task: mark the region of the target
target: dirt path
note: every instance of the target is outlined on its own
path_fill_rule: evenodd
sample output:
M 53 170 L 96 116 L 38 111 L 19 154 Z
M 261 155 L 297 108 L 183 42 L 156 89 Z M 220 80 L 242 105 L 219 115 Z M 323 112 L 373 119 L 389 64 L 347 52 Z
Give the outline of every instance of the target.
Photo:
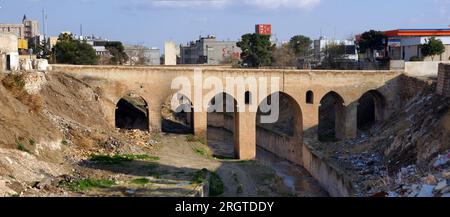
M 186 141 L 186 136 L 182 135 L 169 135 L 163 136 L 162 147 L 160 151 L 159 149 L 158 155 L 160 158 L 159 164 L 182 168 L 182 167 L 200 170 L 204 168 L 214 171 L 218 169 L 222 165 L 219 161 L 208 159 L 194 152 L 193 147 L 194 144 Z
M 252 161 L 221 160 L 201 155 L 195 152 L 193 147 L 199 144 L 186 141 L 186 136 L 182 135 L 164 135 L 162 141 L 163 145 L 157 154 L 160 158 L 159 164 L 172 167 L 183 168 L 187 170 L 199 170 L 205 168 L 218 174 L 221 178 L 224 184 L 224 194 L 221 196 L 230 197 L 236 196 L 243 197 L 280 196 L 298 196 L 299 190 L 293 189 L 285 179 L 294 179 L 295 182 L 299 180 L 305 182 L 300 178 L 306 175 L 303 173 L 294 174 L 295 179 L 291 177 L 293 174 L 286 175 L 282 174 L 266 162 Z M 302 189 L 302 191 L 315 191 L 306 195 L 323 195 L 319 186 L 318 188 Z
M 205 168 L 211 171 L 215 171 L 221 178 L 225 187 L 223 196 L 257 196 L 256 186 L 251 177 L 248 176 L 247 172 L 242 169 L 237 162 L 228 162 L 206 157 L 194 152 L 193 146 L 196 144 L 187 142 L 184 135 L 169 135 L 164 137 L 164 145 L 158 154 L 160 158 L 159 163 L 163 165 L 169 165 L 173 167 L 180 167 L 199 170 Z M 240 184 L 242 187 L 242 193 L 237 193 L 237 189 Z

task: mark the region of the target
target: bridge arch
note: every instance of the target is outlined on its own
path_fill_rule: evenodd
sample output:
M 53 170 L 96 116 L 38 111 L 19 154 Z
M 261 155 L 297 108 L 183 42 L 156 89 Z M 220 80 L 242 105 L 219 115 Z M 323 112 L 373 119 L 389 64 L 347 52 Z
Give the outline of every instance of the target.
M 292 162 L 302 165 L 303 125 L 303 116 L 301 108 L 298 102 L 290 95 L 284 92 L 275 92 L 268 96 L 259 105 L 256 117 L 256 146 L 283 158 L 287 159 Z M 274 111 L 268 111 L 263 107 L 266 103 L 270 105 L 273 103 L 274 97 L 279 97 L 279 103 L 278 112 L 279 116 L 274 123 L 262 123 L 262 116 L 273 114 Z
M 133 93 L 128 93 L 121 97 L 116 104 L 115 113 L 115 127 L 120 129 L 150 131 L 149 114 L 149 106 L 147 102 L 144 98 L 137 94 Z
M 161 128 L 162 132 L 168 133 L 181 134 L 194 134 L 194 119 L 193 104 L 190 98 L 184 94 L 180 93 L 174 93 L 169 96 L 165 100 L 161 107 Z
M 319 141 L 327 142 L 332 141 L 337 141 L 345 138 L 344 131 L 345 127 L 345 101 L 341 95 L 334 91 L 330 91 L 321 98 L 319 109 L 319 116 L 318 133 L 318 137 Z
M 213 97 L 209 102 L 207 113 L 207 145 L 211 148 L 213 156 L 219 158 L 239 158 L 238 135 L 238 126 L 239 116 L 237 101 L 233 96 L 225 92 L 222 92 Z
M 357 116 L 357 124 L 359 130 L 368 130 L 377 122 L 384 120 L 385 117 L 386 103 L 385 97 L 377 90 L 369 90 L 360 97 L 358 101 Z

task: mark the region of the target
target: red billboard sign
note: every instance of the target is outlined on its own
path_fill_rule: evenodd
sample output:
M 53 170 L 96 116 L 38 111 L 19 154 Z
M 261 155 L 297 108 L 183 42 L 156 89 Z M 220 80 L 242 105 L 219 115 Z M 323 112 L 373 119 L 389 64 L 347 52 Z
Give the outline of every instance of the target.
M 263 35 L 271 35 L 272 33 L 272 28 L 271 24 L 257 24 L 255 28 L 255 33 Z

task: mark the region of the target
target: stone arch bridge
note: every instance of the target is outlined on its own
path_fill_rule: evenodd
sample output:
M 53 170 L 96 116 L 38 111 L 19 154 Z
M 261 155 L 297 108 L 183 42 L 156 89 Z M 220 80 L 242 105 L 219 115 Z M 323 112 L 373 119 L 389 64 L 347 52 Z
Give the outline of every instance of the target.
M 324 99 L 328 97 L 334 98 L 334 133 L 336 138 L 341 139 L 352 138 L 357 135 L 358 127 L 358 106 L 362 96 L 369 95 L 373 97 L 373 117 L 376 121 L 380 121 L 390 116 L 398 105 L 399 98 L 398 94 L 399 86 L 398 77 L 403 73 L 398 71 L 343 71 L 321 70 L 290 70 L 268 69 L 239 69 L 215 67 L 202 67 L 202 75 L 203 79 L 213 76 L 217 77 L 225 82 L 226 77 L 234 76 L 264 78 L 279 77 L 279 93 L 288 102 L 280 106 L 288 109 L 291 114 L 285 123 L 293 128 L 291 135 L 283 135 L 275 132 L 263 133 L 269 129 L 263 126 L 257 127 L 257 112 L 248 111 L 235 114 L 233 125 L 236 157 L 243 160 L 254 159 L 256 155 L 256 144 L 278 155 L 301 165 L 305 162 L 302 152 L 304 142 L 317 140 L 321 108 Z M 131 92 L 138 95 L 144 99 L 149 113 L 148 117 L 149 129 L 156 130 L 161 129 L 161 106 L 166 100 L 178 91 L 171 88 L 172 82 L 175 78 L 182 76 L 194 81 L 194 67 L 147 67 L 103 66 L 81 66 L 53 65 L 53 72 L 63 72 L 83 81 L 100 92 L 99 101 L 102 105 L 107 120 L 114 126 L 115 122 L 115 112 L 117 104 L 124 95 Z M 195 135 L 201 138 L 206 138 L 208 126 L 207 111 L 196 112 L 193 115 L 193 128 Z M 252 93 L 228 93 L 238 102 L 246 102 Z M 237 104 L 238 108 L 249 107 L 251 103 L 259 103 L 261 101 Z M 268 90 L 267 96 L 259 96 L 258 98 L 268 97 L 274 91 Z M 197 99 L 189 99 L 195 105 Z M 279 135 L 276 140 L 273 135 Z

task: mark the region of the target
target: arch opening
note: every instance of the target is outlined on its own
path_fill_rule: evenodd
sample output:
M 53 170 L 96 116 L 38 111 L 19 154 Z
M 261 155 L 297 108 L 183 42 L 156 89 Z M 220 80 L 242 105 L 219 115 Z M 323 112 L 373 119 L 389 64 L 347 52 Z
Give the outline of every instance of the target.
M 147 102 L 141 97 L 135 94 L 131 93 L 121 98 L 118 102 L 116 106 L 115 115 L 115 124 L 116 128 L 130 130 L 135 130 L 148 131 L 150 130 L 149 123 L 149 111 Z
M 194 134 L 194 126 L 193 124 L 194 120 L 193 105 L 190 99 L 186 96 L 180 93 L 176 93 L 168 98 L 166 100 L 162 106 L 161 111 L 161 127 L 162 132 L 166 133 L 179 134 Z
M 265 151 L 257 150 L 257 158 L 264 158 L 265 152 L 269 152 L 277 156 L 295 163 L 302 165 L 303 126 L 303 120 L 301 108 L 294 98 L 283 92 L 279 92 L 268 96 L 260 105 L 256 117 L 256 144 L 259 149 L 263 149 Z M 265 112 L 262 106 L 262 103 L 271 105 L 275 97 L 278 97 L 279 101 L 279 113 L 278 111 L 279 116 L 276 122 L 272 123 L 262 123 L 262 116 L 270 115 L 273 111 Z
M 320 101 L 319 114 L 318 137 L 319 141 L 326 142 L 330 142 L 342 140 L 344 136 L 342 131 L 344 128 L 344 115 L 345 111 L 344 100 L 340 95 L 335 92 L 330 92 L 324 96 Z
M 226 93 L 220 93 L 213 98 L 210 102 L 208 107 L 207 120 L 207 143 L 211 150 L 214 157 L 221 159 L 238 159 L 237 140 L 237 135 L 238 135 L 236 131 L 238 122 L 238 116 L 237 101 L 230 95 Z
M 250 105 L 252 101 L 252 95 L 250 91 L 246 91 L 245 94 L 245 103 L 246 105 Z
M 306 103 L 309 104 L 314 104 L 314 93 L 312 91 L 308 91 L 306 94 Z
M 381 93 L 375 90 L 367 91 L 358 101 L 357 116 L 357 122 L 358 130 L 362 131 L 366 131 L 371 129 L 376 123 L 384 119 L 385 100 Z

